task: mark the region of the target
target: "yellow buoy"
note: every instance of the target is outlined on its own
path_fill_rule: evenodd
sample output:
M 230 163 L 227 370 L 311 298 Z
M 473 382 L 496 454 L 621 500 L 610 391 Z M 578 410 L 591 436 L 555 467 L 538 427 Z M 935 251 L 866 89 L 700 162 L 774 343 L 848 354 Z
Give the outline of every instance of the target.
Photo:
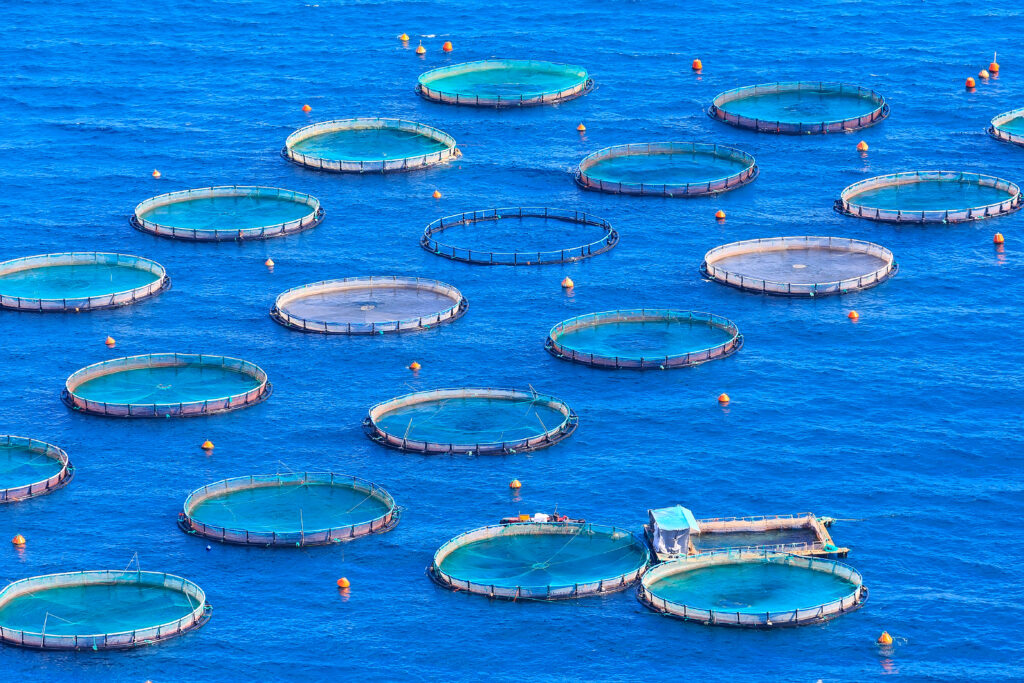
M 426 50 L 422 45 L 422 43 L 420 43 L 416 49 L 415 51 L 417 55 L 421 55 L 425 54 Z
M 344 589 L 349 588 L 351 584 L 349 580 L 345 577 L 338 578 L 336 583 L 338 587 Z
M 111 347 L 111 348 L 115 346 L 116 342 L 116 340 L 111 336 L 107 336 L 105 340 L 105 342 L 106 346 Z
M 570 277 L 566 276 L 561 282 L 561 287 L 567 289 L 574 288 L 574 281 Z
M 698 71 L 702 70 L 702 61 L 699 59 L 694 59 L 692 63 L 692 68 L 694 71 Z
M 275 266 L 275 262 L 270 258 L 269 257 L 265 260 L 264 265 L 269 268 L 273 268 Z
M 853 310 L 851 310 L 848 314 L 848 319 L 853 320 L 855 321 L 859 319 L 859 315 L 857 311 Z
M 577 127 L 576 131 L 580 132 L 584 132 L 587 130 L 586 129 L 585 125 L 581 122 Z
M 152 172 L 152 177 L 158 179 L 160 178 L 162 174 L 159 170 L 154 169 Z
M 442 195 L 439 190 L 434 190 L 431 196 L 435 199 L 439 199 L 443 196 Z
M 404 33 L 397 37 L 402 42 L 408 42 L 409 38 L 409 36 L 405 33 Z
M 891 635 L 887 631 L 883 631 L 877 640 L 877 643 L 881 645 L 889 645 L 893 644 L 893 639 Z
M 983 69 L 979 72 L 978 76 L 983 80 L 987 80 L 990 76 L 990 74 L 987 70 Z
M 730 402 L 730 398 L 728 394 L 724 393 L 723 393 L 718 396 L 718 402 L 721 404 L 727 404 Z
M 1004 241 L 1004 237 L 1001 233 L 997 232 L 993 237 L 993 243 L 996 244 L 1003 244 L 1005 240 Z
M 24 546 L 26 543 L 26 539 L 20 534 L 16 534 L 11 541 L 13 545 L 18 546 Z
M 445 52 L 452 52 L 453 50 L 453 46 L 451 42 L 452 41 L 445 41 L 442 46 L 442 50 Z
M 856 149 L 860 152 L 867 152 L 869 149 L 869 144 L 862 140 L 857 145 Z
M 723 220 L 727 217 L 726 216 L 725 212 L 722 210 L 718 210 L 715 215 L 716 220 Z
M 214 444 L 209 440 L 205 440 L 201 445 L 201 449 L 209 451 L 214 449 Z
M 421 364 L 416 361 L 413 361 L 407 368 L 413 371 L 417 371 L 421 368 Z
M 517 479 L 515 479 L 510 482 L 509 487 L 512 489 L 520 489 L 522 485 L 521 482 Z
M 308 104 L 304 104 L 302 107 L 302 111 L 306 113 L 310 113 L 312 111 L 312 107 Z

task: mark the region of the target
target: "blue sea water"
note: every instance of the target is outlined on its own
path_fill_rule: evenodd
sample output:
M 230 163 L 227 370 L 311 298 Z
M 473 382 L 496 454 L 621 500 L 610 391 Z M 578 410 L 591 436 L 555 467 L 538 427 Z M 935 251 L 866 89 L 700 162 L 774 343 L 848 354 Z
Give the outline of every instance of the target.
M 1021 215 L 953 226 L 886 225 L 839 216 L 830 206 L 843 187 L 864 177 L 918 168 L 968 170 L 1024 181 L 1024 151 L 984 135 L 991 116 L 1024 104 L 1021 7 L 960 1 L 875 0 L 796 4 L 776 12 L 749 0 L 684 8 L 675 3 L 417 2 L 45 1 L 8 4 L 0 29 L 0 258 L 77 249 L 137 253 L 165 264 L 175 286 L 158 297 L 118 310 L 66 316 L 3 312 L 0 431 L 37 437 L 65 448 L 79 469 L 73 482 L 57 492 L 0 509 L 0 539 L 26 535 L 24 551 L 0 546 L 0 577 L 8 580 L 57 571 L 124 567 L 137 551 L 142 568 L 179 573 L 204 587 L 215 610 L 207 626 L 182 638 L 128 652 L 45 653 L 0 647 L 0 669 L 9 680 L 180 681 L 368 679 L 621 680 L 676 678 L 815 681 L 1019 679 L 1022 617 L 1019 522 L 1024 505 Z M 682 623 L 648 612 L 628 593 L 558 604 L 494 602 L 439 589 L 423 573 L 437 547 L 458 533 L 513 513 L 549 510 L 639 530 L 648 509 L 679 502 L 703 516 L 811 511 L 841 519 L 831 531 L 872 591 L 865 608 L 821 626 L 753 633 Z M 381 483 L 406 509 L 395 531 L 337 547 L 271 550 L 214 545 L 182 534 L 173 523 L 187 492 L 212 480 L 279 469 L 339 470 Z M 555 447 L 509 458 L 423 457 L 380 448 L 358 426 L 368 406 L 401 393 L 444 386 L 524 386 L 564 398 L 581 415 L 578 432 Z M 123 421 L 70 413 L 58 400 L 65 376 L 90 362 L 163 350 L 243 356 L 268 370 L 275 395 L 255 407 L 211 418 Z M 549 326 L 577 314 L 635 306 L 709 310 L 737 321 L 747 340 L 739 354 L 694 368 L 661 372 L 603 371 L 559 361 L 542 350 Z M 892 281 L 855 295 L 811 301 L 756 297 L 702 280 L 696 268 L 709 247 L 743 238 L 828 233 L 878 242 L 894 250 L 902 268 Z M 428 221 L 465 210 L 518 204 L 579 208 L 611 220 L 623 238 L 616 250 L 572 265 L 508 269 L 476 267 L 435 257 L 416 244 Z M 417 275 L 451 282 L 472 302 L 466 317 L 426 333 L 349 338 L 295 333 L 266 315 L 278 292 L 314 280 L 373 274 Z M 234 183 L 272 185 L 308 192 L 323 201 L 327 220 L 313 231 L 266 242 L 191 244 L 140 234 L 126 220 L 137 202 L 164 191 Z M 581 157 L 604 146 L 652 140 L 714 141 L 750 151 L 762 170 L 756 182 L 715 198 L 683 200 L 583 192 L 570 175 Z M 376 115 L 423 121 L 453 134 L 465 156 L 448 166 L 400 175 L 358 177 L 319 173 L 282 161 L 279 151 L 288 133 L 315 120 Z M 893 107 L 887 121 L 855 135 L 776 137 L 715 123 L 701 112 L 718 91 L 796 77 L 855 82 L 881 91 Z M 496 111 L 432 104 L 413 95 L 417 75 L 428 68 L 492 56 L 526 57 L 584 64 L 597 83 L 593 93 L 555 107 Z M 987 64 L 998 49 L 1001 75 L 967 94 L 963 80 Z M 873 645 L 883 628 L 898 640 L 890 653 Z M 1004 254 L 991 245 L 996 230 L 1008 237 Z M 513 477 L 524 482 L 517 501 L 508 492 Z M 863 159 L 853 148 L 861 138 L 872 148 Z M 334 586 L 340 575 L 353 583 L 346 595 Z M 558 284 L 566 274 L 577 283 L 568 294 Z M 412 54 L 423 34 L 427 55 Z

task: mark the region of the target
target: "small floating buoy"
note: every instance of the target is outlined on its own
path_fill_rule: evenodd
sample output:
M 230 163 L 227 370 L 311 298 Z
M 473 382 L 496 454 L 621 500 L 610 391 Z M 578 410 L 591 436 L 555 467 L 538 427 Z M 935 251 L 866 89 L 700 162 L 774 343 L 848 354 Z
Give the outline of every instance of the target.
M 435 199 L 439 199 L 443 196 L 442 195 L 439 191 L 440 190 L 434 190 L 431 196 Z
M 1004 243 L 1004 237 L 1001 233 L 997 232 L 993 237 L 993 243 L 1000 245 Z
M 336 583 L 338 587 L 344 589 L 349 588 L 351 584 L 349 580 L 345 577 L 338 578 Z
M 857 311 L 853 310 L 850 310 L 847 316 L 849 320 L 853 320 L 855 320 L 854 321 L 859 319 L 859 315 Z
M 302 107 L 302 111 L 306 113 L 310 113 L 312 111 L 312 107 L 308 104 L 304 104 Z
M 881 645 L 889 645 L 893 644 L 893 639 L 891 635 L 887 631 L 883 631 L 878 638 L 876 642 Z
M 570 289 L 574 288 L 574 281 L 570 277 L 566 276 L 561 282 L 561 287 L 565 289 Z
M 12 538 L 11 543 L 16 546 L 23 546 L 26 544 L 26 540 L 23 535 L 17 534 Z
M 213 450 L 214 448 L 214 444 L 209 440 L 205 440 L 201 445 L 201 449 L 208 451 Z
M 401 42 L 408 42 L 409 40 L 409 36 L 405 33 L 402 34 L 398 36 L 398 38 Z
M 577 126 L 576 130 L 581 133 L 587 131 L 585 126 L 582 122 Z
M 415 51 L 417 55 L 421 55 L 425 54 L 426 50 L 422 45 L 422 43 L 420 43 L 416 49 Z
M 265 260 L 264 265 L 269 268 L 273 268 L 275 266 L 275 262 L 270 258 L 269 257 Z
M 407 368 L 413 371 L 417 371 L 421 369 L 421 364 L 416 361 L 413 361 Z
M 989 64 L 988 69 L 992 74 L 998 74 L 1000 69 L 1000 65 L 996 62 L 997 55 L 998 54 L 994 52 L 993 61 Z
M 105 345 L 112 348 L 116 345 L 116 340 L 111 336 L 107 336 L 105 340 Z
M 869 150 L 869 146 L 867 142 L 862 140 L 857 145 L 856 149 L 860 152 L 866 152 Z
M 974 78 L 969 76 L 966 80 L 965 85 L 967 89 L 972 89 L 976 87 L 976 82 Z
M 718 210 L 715 214 L 715 218 L 718 220 L 723 220 L 727 217 L 726 216 L 725 212 L 722 210 Z
M 509 485 L 510 489 L 514 489 L 515 490 L 520 489 L 522 485 L 520 481 L 517 479 L 515 479 L 511 481 Z
M 212 546 L 207 544 L 206 549 L 208 552 L 212 550 Z
M 453 46 L 451 42 L 452 41 L 445 41 L 442 46 L 442 50 L 445 52 L 452 52 L 453 50 Z
M 983 80 L 987 80 L 990 76 L 990 74 L 987 70 L 983 69 L 979 72 L 978 76 Z
M 692 70 L 697 71 L 703 70 L 702 69 L 702 61 L 699 59 L 694 59 L 692 63 Z
M 160 178 L 162 174 L 159 170 L 154 169 L 152 172 L 152 177 L 158 179 Z
M 717 400 L 721 404 L 727 404 L 730 402 L 730 398 L 728 394 L 724 393 L 723 393 L 719 395 Z

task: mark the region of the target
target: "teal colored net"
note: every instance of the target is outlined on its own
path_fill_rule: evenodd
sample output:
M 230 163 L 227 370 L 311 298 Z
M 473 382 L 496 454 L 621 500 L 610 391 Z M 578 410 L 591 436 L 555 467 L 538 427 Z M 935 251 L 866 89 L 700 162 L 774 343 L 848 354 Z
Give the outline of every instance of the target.
M 551 93 L 557 93 L 582 87 L 589 78 L 586 70 L 576 66 L 537 61 L 515 60 L 488 60 L 445 67 L 424 73 L 419 78 L 420 86 L 448 97 L 459 97 L 470 101 L 477 98 L 488 100 L 512 100 L 538 98 Z
M 252 192 L 235 196 L 211 196 L 189 197 L 143 210 L 139 214 L 139 218 L 149 222 L 173 228 L 208 231 L 217 230 L 247 230 L 299 221 L 310 215 L 313 211 L 309 204 L 286 195 L 280 196 L 273 193 Z
M 701 321 L 674 320 L 661 320 L 613 322 L 581 327 L 558 335 L 558 343 L 565 348 L 583 354 L 631 360 L 690 354 L 728 343 L 734 335 L 728 331 Z
M 800 90 L 751 95 L 730 101 L 721 108 L 730 113 L 749 118 L 793 124 L 852 119 L 868 114 L 878 107 L 872 98 L 863 96 L 854 91 L 822 90 Z
M 813 544 L 819 540 L 814 530 L 809 527 L 793 528 L 770 529 L 758 531 L 744 531 L 694 534 L 689 537 L 698 552 L 723 548 L 730 548 L 760 546 L 770 546 L 787 544 Z
M 447 149 L 448 145 L 444 142 L 411 130 L 405 130 L 397 128 L 352 128 L 318 134 L 295 143 L 291 147 L 294 151 L 308 156 L 337 161 L 349 160 L 354 161 L 369 161 L 385 159 L 397 159 L 437 153 Z
M 187 364 L 181 365 L 147 367 L 120 370 L 94 377 L 74 387 L 73 394 L 83 400 L 101 403 L 124 404 L 170 404 L 196 402 L 244 394 L 260 386 L 261 381 L 251 375 L 220 365 Z
M 588 167 L 585 172 L 590 179 L 607 183 L 617 183 L 667 185 L 701 184 L 739 174 L 751 166 L 746 160 L 732 156 L 715 154 L 708 151 L 695 150 L 691 151 L 657 152 L 648 154 L 631 154 L 606 158 Z
M 0 443 L 0 490 L 16 488 L 43 481 L 60 473 L 64 466 L 60 461 L 35 448 L 31 448 L 26 445 Z
M 101 263 L 85 263 L 73 265 L 57 265 L 28 268 L 0 275 L 0 295 L 30 299 L 77 299 L 102 296 L 143 287 L 159 280 L 161 276 L 151 271 L 125 265 Z
M 983 207 L 1004 202 L 1013 198 L 1015 193 L 1002 188 L 980 183 L 970 178 L 962 180 L 936 178 L 904 183 L 878 186 L 848 196 L 847 201 L 851 204 L 888 211 L 918 212 L 923 211 L 961 211 L 975 207 Z
M 1012 134 L 1020 136 L 1024 136 L 1024 111 L 1010 119 L 998 125 L 998 128 Z
M 505 399 L 478 397 L 448 398 L 411 404 L 388 411 L 376 419 L 377 427 L 388 434 L 422 442 L 465 444 L 511 442 L 538 436 L 561 425 L 567 417 L 547 404 L 549 399 L 533 399 L 529 398 Z

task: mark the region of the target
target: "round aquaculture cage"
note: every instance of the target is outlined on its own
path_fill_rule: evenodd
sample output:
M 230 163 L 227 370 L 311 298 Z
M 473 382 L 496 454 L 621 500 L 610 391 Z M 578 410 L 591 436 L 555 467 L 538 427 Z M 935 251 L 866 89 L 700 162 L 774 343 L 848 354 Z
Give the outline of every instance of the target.
M 742 151 L 716 144 L 668 142 L 627 144 L 605 148 L 586 157 L 580 162 L 576 175 L 576 182 L 583 188 L 618 194 L 649 195 L 673 197 L 703 196 L 731 190 L 753 181 L 759 173 L 754 157 Z
M 442 587 L 496 598 L 546 600 L 575 598 L 620 591 L 635 583 L 642 575 L 649 560 L 649 553 L 645 544 L 627 530 L 587 523 L 539 523 L 528 522 L 484 527 L 461 534 L 444 544 L 435 554 L 428 574 Z
M 355 477 L 327 472 L 238 476 L 210 484 L 192 492 L 186 499 L 183 512 L 179 516 L 179 526 L 186 532 L 228 543 L 247 545 L 300 547 L 344 542 L 362 536 L 389 531 L 398 524 L 399 514 L 392 496 L 376 484 Z
M 1021 189 L 1014 183 L 991 176 L 973 173 L 942 171 L 911 171 L 864 179 L 845 188 L 833 207 L 840 213 L 876 221 L 926 223 L 937 222 L 946 223 L 976 220 L 1008 214 L 1022 208 Z
M 578 261 L 610 250 L 619 242 L 619 236 L 608 221 L 583 212 L 548 208 L 532 208 L 516 207 L 480 210 L 439 218 L 428 225 L 419 243 L 424 249 L 439 256 L 468 263 L 486 265 L 538 265 Z
M 879 245 L 864 241 L 837 237 L 794 236 L 747 240 L 719 246 L 707 252 L 700 271 L 714 281 L 746 291 L 792 297 L 811 297 L 845 293 L 867 289 L 883 282 L 895 274 L 898 268 L 891 251 Z
M 262 239 L 277 237 L 299 232 L 319 225 L 325 215 L 318 199 L 307 194 L 273 187 L 241 186 L 222 186 L 186 190 L 168 193 L 145 200 L 137 206 L 131 219 L 132 225 L 140 231 L 163 237 L 194 241 L 220 241 Z
M 814 134 L 851 131 L 874 125 L 888 116 L 890 108 L 880 93 L 855 85 L 814 81 L 801 81 L 752 85 L 726 91 L 715 97 L 707 113 L 713 118 L 738 127 L 763 132 L 786 134 Z
M 436 128 L 411 121 L 381 118 L 354 118 L 321 122 L 300 128 L 287 137 L 282 153 L 285 158 L 297 164 L 325 171 L 356 173 L 380 173 L 413 170 L 445 162 L 459 155 L 454 137 Z
M 244 408 L 264 400 L 270 395 L 272 387 L 264 371 L 249 361 L 214 355 L 167 353 L 159 353 L 113 359 L 90 365 L 75 372 L 67 379 L 62 398 L 69 408 L 91 414 L 119 417 L 182 417 L 206 415 Z
M 551 328 L 546 344 L 547 351 L 561 359 L 596 367 L 640 369 L 664 369 L 689 366 L 728 356 L 740 349 L 744 341 L 735 323 L 723 317 L 708 313 L 662 309 L 624 309 L 581 315 L 561 322 Z
M 431 70 L 420 75 L 416 92 L 426 99 L 451 104 L 492 107 L 509 107 L 551 104 L 575 98 L 587 93 L 593 88 L 593 82 L 586 69 L 578 66 L 544 61 L 505 59 L 489 59 L 452 65 Z
M 468 300 L 456 289 L 450 285 L 431 279 L 389 276 L 371 276 L 320 281 L 290 289 L 278 296 L 270 314 L 275 321 L 289 328 L 307 332 L 357 335 L 424 330 L 453 321 L 462 316 L 468 308 Z
M 544 394 L 508 389 L 470 388 L 454 388 L 417 392 L 397 397 L 373 406 L 363 424 L 368 436 L 379 444 L 400 450 L 425 454 L 456 453 L 485 455 L 492 454 L 512 454 L 545 448 L 566 438 L 576 430 L 578 416 L 564 401 Z
M 819 623 L 861 607 L 868 595 L 859 572 L 844 564 L 831 560 L 807 556 L 738 549 L 729 549 L 688 556 L 652 567 L 644 576 L 638 591 L 638 599 L 651 610 L 686 620 L 712 625 L 766 628 Z
M 38 312 L 73 312 L 111 308 L 127 305 L 156 294 L 170 287 L 170 280 L 162 266 L 154 261 L 140 257 L 122 254 L 95 252 L 69 252 L 31 256 L 0 262 L 0 308 Z
M 66 452 L 54 445 L 33 439 L 9 435 L 0 435 L 0 503 L 14 502 L 45 494 L 62 487 L 70 481 L 74 474 L 74 467 L 70 462 Z
M 8 644 L 37 649 L 122 649 L 151 644 L 177 636 L 206 624 L 212 612 L 203 590 L 193 582 L 175 575 L 150 571 L 95 570 L 45 575 L 13 581 L 0 591 L 0 641 Z
M 988 129 L 989 134 L 997 139 L 1024 146 L 1024 106 L 1001 114 L 992 119 L 990 127 Z

